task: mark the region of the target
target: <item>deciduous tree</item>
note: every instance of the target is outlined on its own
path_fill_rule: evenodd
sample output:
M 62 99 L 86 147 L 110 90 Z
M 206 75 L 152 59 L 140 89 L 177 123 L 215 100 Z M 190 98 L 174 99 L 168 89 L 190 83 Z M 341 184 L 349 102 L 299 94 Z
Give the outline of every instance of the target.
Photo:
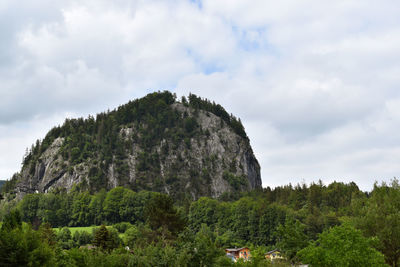
M 376 267 L 381 266 L 386 266 L 383 255 L 371 246 L 371 240 L 364 237 L 360 231 L 348 225 L 344 225 L 340 226 L 336 226 L 320 234 L 317 240 L 298 252 L 299 258 L 305 263 L 310 264 L 315 267 L 360 266 L 372 266 Z

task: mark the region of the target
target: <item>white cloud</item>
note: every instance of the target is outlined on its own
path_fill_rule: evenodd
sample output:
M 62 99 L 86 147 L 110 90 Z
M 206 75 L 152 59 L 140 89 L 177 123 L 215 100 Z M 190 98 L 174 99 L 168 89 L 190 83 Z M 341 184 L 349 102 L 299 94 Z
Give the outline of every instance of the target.
M 66 117 L 73 117 L 77 115 L 72 113 L 57 113 L 45 117 L 37 116 L 28 122 L 15 122 L 5 125 L 0 125 L 0 179 L 6 179 L 11 178 L 12 174 L 19 171 L 25 151 L 31 147 L 38 139 L 42 140 L 48 131 L 53 127 L 62 124 Z
M 0 26 L 0 39 L 0 126 L 4 132 L 0 146 L 0 159 L 8 158 L 1 167 L 0 176 L 9 176 L 18 169 L 24 148 L 33 142 L 24 132 L 36 132 L 36 139 L 52 126 L 54 114 L 67 114 L 85 115 L 111 109 L 149 91 L 171 89 L 180 95 L 192 92 L 220 103 L 229 111 L 240 117 L 247 129 L 256 155 L 262 164 L 263 186 L 322 179 L 328 183 L 334 179 L 346 181 L 354 180 L 366 190 L 371 187 L 375 179 L 390 179 L 400 172 L 395 160 L 399 155 L 399 139 L 396 134 L 400 121 L 398 109 L 399 99 L 400 24 L 398 18 L 400 4 L 394 0 L 374 1 L 278 1 L 255 0 L 197 1 L 178 0 L 174 1 L 55 1 L 42 0 L 34 2 L 2 1 L 0 5 Z M 12 157 L 3 156 L 12 149 Z

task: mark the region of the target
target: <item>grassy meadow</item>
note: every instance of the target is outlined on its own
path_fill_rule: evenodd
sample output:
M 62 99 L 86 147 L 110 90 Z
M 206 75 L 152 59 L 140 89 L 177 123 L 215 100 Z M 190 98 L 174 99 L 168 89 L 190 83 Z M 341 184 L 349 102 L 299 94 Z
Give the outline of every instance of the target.
M 68 228 L 71 232 L 72 237 L 76 231 L 84 231 L 90 233 L 92 233 L 93 230 L 100 227 L 101 226 L 90 226 L 86 227 L 65 227 Z M 53 230 L 57 233 L 63 228 L 53 228 Z M 125 234 L 123 233 L 119 233 L 119 236 L 122 240 Z M 106 226 L 107 228 L 111 228 L 113 226 Z

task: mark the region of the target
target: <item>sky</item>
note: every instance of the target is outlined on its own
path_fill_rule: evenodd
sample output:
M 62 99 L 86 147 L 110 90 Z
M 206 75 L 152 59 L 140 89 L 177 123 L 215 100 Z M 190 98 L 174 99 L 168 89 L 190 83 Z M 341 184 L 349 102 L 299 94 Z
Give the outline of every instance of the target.
M 284 0 L 280 1 L 260 0 L 172 0 L 166 1 L 78 0 L 0 0 L 0 179 L 7 179 L 20 170 L 24 151 L 38 139 L 43 139 L 48 130 L 69 118 L 84 117 L 108 110 L 154 91 L 170 90 L 180 96 L 193 93 L 216 102 L 242 120 L 261 168 L 263 187 L 312 182 L 321 179 L 325 185 L 335 181 L 357 183 L 361 190 L 371 190 L 375 182 L 389 181 L 400 174 L 400 13 L 400 2 L 396 0 L 338 0 L 332 1 L 310 0 Z

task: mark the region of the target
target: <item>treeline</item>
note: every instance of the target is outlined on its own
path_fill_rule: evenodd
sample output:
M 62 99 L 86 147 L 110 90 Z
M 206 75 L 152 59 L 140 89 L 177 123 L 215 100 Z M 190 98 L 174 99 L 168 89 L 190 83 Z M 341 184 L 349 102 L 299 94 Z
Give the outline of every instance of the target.
M 226 239 L 225 245 L 244 245 L 248 243 L 256 245 L 274 245 L 276 241 L 275 231 L 278 226 L 284 223 L 287 216 L 291 216 L 299 220 L 306 225 L 305 232 L 310 238 L 314 238 L 324 230 L 332 226 L 340 224 L 340 217 L 352 215 L 351 204 L 355 201 L 367 198 L 354 183 L 346 184 L 335 182 L 326 187 L 322 183 L 316 184 L 278 187 L 272 190 L 269 188 L 259 191 L 234 195 L 224 194 L 219 200 L 205 197 L 193 202 L 187 199 L 179 202 L 179 213 L 184 217 L 191 229 L 196 231 L 204 224 L 208 225 L 212 231 L 218 232 L 221 237 Z M 85 226 L 105 224 L 109 225 L 120 222 L 127 222 L 134 224 L 145 222 L 143 210 L 146 204 L 159 193 L 144 191 L 136 192 L 130 189 L 122 187 L 117 187 L 107 192 L 103 190 L 94 194 L 74 190 L 69 193 L 58 190 L 44 194 L 39 193 L 28 194 L 18 203 L 17 208 L 20 212 L 23 221 L 35 224 L 46 222 L 54 227 L 71 226 Z M 226 201 L 233 197 L 237 200 Z
M 69 193 L 58 191 L 44 194 L 38 193 L 26 195 L 15 208 L 20 212 L 22 220 L 33 225 L 39 225 L 44 222 L 56 227 L 71 226 L 87 226 L 104 224 L 109 225 L 121 222 L 128 222 L 132 224 L 146 223 L 145 213 L 144 211 L 147 204 L 161 194 L 148 191 L 135 192 L 127 188 L 117 187 L 107 192 L 103 190 L 95 194 L 77 191 Z M 193 202 L 181 200 L 178 212 L 189 228 L 196 232 L 200 229 L 202 224 L 208 225 L 212 231 L 218 232 L 222 241 L 223 245 L 244 245 L 248 242 L 258 245 L 271 245 L 275 243 L 275 238 L 273 234 L 277 226 L 285 221 L 287 210 L 284 206 L 277 205 L 260 198 L 247 196 L 234 201 L 223 201 L 205 197 Z M 172 199 L 168 198 L 172 205 Z
M 273 190 L 265 189 L 266 197 L 289 208 L 292 216 L 287 217 L 285 223 L 279 226 L 276 233 L 280 238 L 276 245 L 294 262 L 300 260 L 315 266 L 381 266 L 379 252 L 383 254 L 386 263 L 391 266 L 400 266 L 400 229 L 399 225 L 400 219 L 400 186 L 398 180 L 394 179 L 390 184 L 383 183 L 379 186 L 376 182 L 373 189 L 370 193 L 362 193 L 354 183 L 346 184 L 335 182 L 326 187 L 321 182 L 308 186 L 290 186 L 279 187 Z
M 137 193 L 129 189 L 118 187 L 107 192 L 103 190 L 95 194 L 91 194 L 87 192 L 73 192 L 69 193 L 63 192 L 55 192 L 43 194 L 27 194 L 18 204 L 16 208 L 20 213 L 23 221 L 28 222 L 34 225 L 44 222 L 51 224 L 53 227 L 72 226 L 87 226 L 105 224 L 107 225 L 120 222 L 129 222 L 134 224 L 145 221 L 143 211 L 146 203 L 153 197 L 159 193 L 147 191 L 141 191 Z
M 31 224 L 36 228 L 43 223 L 48 223 L 55 227 L 70 226 L 108 225 L 126 223 L 132 228 L 131 233 L 136 236 L 130 244 L 141 244 L 142 248 L 154 244 L 163 247 L 165 241 L 179 254 L 187 242 L 194 242 L 195 237 L 204 231 L 208 233 L 208 246 L 215 248 L 215 255 L 221 255 L 222 248 L 247 246 L 253 249 L 266 251 L 278 248 L 284 253 L 287 259 L 293 263 L 306 260 L 317 266 L 331 266 L 314 264 L 328 255 L 344 253 L 341 258 L 346 258 L 346 252 L 335 246 L 329 248 L 329 242 L 347 243 L 353 244 L 351 249 L 347 248 L 350 258 L 362 251 L 370 251 L 369 255 L 376 255 L 371 260 L 379 262 L 382 257 L 390 266 L 399 266 L 400 222 L 400 187 L 397 180 L 393 180 L 391 184 L 376 184 L 372 192 L 368 193 L 361 192 L 355 183 L 346 184 L 335 182 L 327 186 L 320 182 L 309 185 L 284 186 L 245 193 L 235 199 L 227 200 L 226 195 L 219 199 L 202 197 L 196 201 L 189 200 L 174 202 L 171 197 L 158 193 L 143 191 L 137 192 L 121 187 L 93 194 L 78 192 L 56 192 L 44 194 L 28 194 L 11 210 L 18 210 L 22 220 Z M 358 261 L 369 258 L 365 256 L 359 256 Z M 183 237 L 190 237 L 190 241 L 183 241 Z M 7 207 L 3 206 L 2 211 L 6 214 Z M 340 249 L 333 253 L 330 249 Z M 328 245 L 321 247 L 325 241 Z M 360 247 L 355 246 L 359 242 Z
M 169 227 L 165 225 L 157 229 L 158 223 L 163 221 L 172 213 L 162 213 L 162 217 L 149 215 L 149 224 L 132 225 L 128 223 L 122 223 L 108 227 L 103 225 L 94 229 L 92 233 L 83 231 L 77 231 L 72 235 L 68 227 L 56 231 L 47 224 L 42 224 L 37 230 L 33 229 L 31 225 L 22 223 L 18 211 L 9 214 L 5 217 L 0 232 L 0 250 L 1 266 L 69 266 L 89 266 L 120 267 L 133 266 L 230 266 L 271 266 L 269 262 L 264 259 L 264 251 L 259 249 L 253 250 L 251 261 L 246 262 L 242 261 L 235 263 L 225 256 L 223 250 L 216 245 L 214 233 L 204 224 L 195 235 L 187 229 L 180 228 L 180 232 L 173 235 L 167 235 Z

